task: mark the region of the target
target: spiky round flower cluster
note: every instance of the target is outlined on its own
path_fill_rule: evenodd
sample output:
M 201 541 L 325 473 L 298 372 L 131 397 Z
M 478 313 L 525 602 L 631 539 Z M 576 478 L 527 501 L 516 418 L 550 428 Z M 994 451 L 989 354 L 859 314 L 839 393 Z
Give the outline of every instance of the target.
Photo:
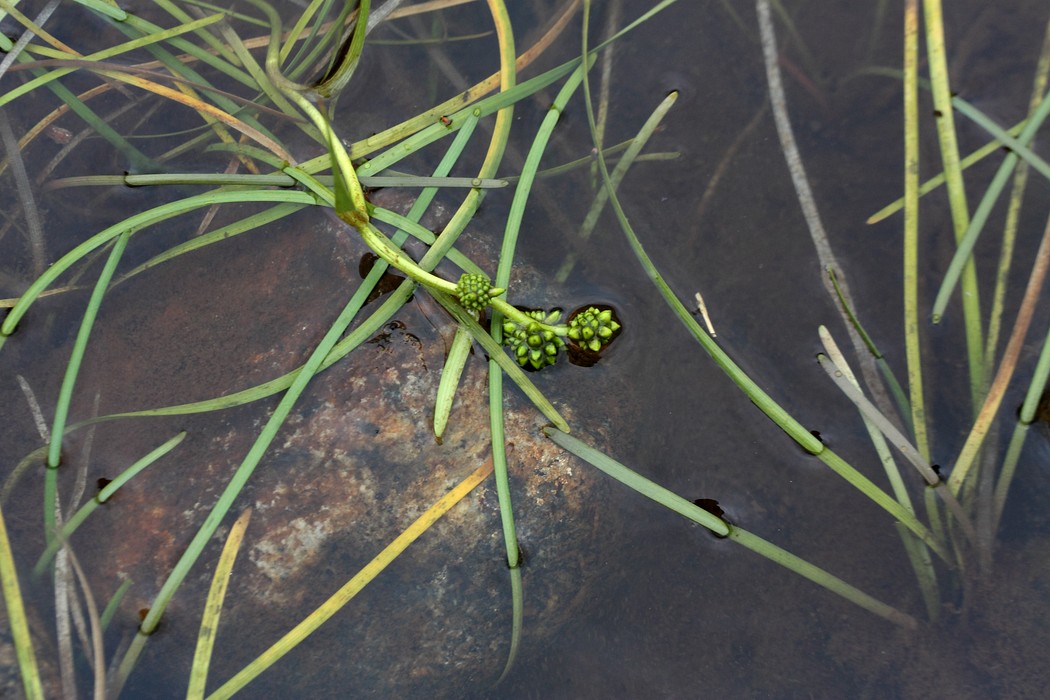
M 483 275 L 463 273 L 460 278 L 456 289 L 456 293 L 462 306 L 468 310 L 478 312 L 484 310 L 489 304 L 492 298 L 500 294 L 505 290 L 493 288 L 489 279 Z
M 560 318 L 560 312 L 554 311 L 547 315 L 543 310 L 525 311 L 527 316 L 535 320 L 524 326 L 511 320 L 505 320 L 503 326 L 504 342 L 511 350 L 515 358 L 522 367 L 528 364 L 537 370 L 555 363 L 559 350 L 564 347 L 564 341 L 556 333 L 540 324 L 555 325 Z
M 597 353 L 603 346 L 609 342 L 616 331 L 620 329 L 620 324 L 615 320 L 611 309 L 601 310 L 594 307 L 590 307 L 572 318 L 569 324 L 568 337 L 578 345 Z

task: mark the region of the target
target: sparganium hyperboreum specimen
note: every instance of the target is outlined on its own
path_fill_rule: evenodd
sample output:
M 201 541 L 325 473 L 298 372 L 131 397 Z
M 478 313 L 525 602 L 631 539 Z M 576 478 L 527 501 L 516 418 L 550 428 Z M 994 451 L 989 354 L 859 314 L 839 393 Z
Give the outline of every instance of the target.
M 488 306 L 493 298 L 503 293 L 505 289 L 493 288 L 489 279 L 483 275 L 463 273 L 456 287 L 456 291 L 460 304 L 468 311 L 481 312 Z
M 537 370 L 555 363 L 560 350 L 565 347 L 564 337 L 568 337 L 575 344 L 592 352 L 598 352 L 612 340 L 621 326 L 617 321 L 611 309 L 600 310 L 592 306 L 576 314 L 568 324 L 558 324 L 562 314 L 556 310 L 549 313 L 539 310 L 523 312 L 516 309 L 516 316 L 505 319 L 503 323 L 504 342 L 520 365 L 528 365 Z
M 574 316 L 569 323 L 568 337 L 578 345 L 594 352 L 600 351 L 603 346 L 610 342 L 614 335 L 621 327 L 614 317 L 611 309 L 600 310 L 592 306 Z
M 557 332 L 555 325 L 560 318 L 560 312 L 554 311 L 549 314 L 541 310 L 523 312 L 531 320 L 524 324 L 509 320 L 505 320 L 503 325 L 504 341 L 520 365 L 524 366 L 528 364 L 537 370 L 555 363 L 559 350 L 564 346 L 564 342 Z

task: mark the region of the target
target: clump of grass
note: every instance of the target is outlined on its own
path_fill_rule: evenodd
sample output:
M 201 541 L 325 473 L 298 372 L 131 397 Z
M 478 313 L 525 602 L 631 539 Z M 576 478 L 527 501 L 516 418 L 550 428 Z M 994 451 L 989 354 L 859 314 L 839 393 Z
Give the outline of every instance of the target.
M 1021 350 L 1040 298 L 1050 257 L 1050 222 L 1044 232 L 1009 340 L 997 367 L 994 361 L 1014 240 L 1028 164 L 1042 173 L 1044 165 L 1026 146 L 1050 110 L 1046 87 L 1050 61 L 1050 29 L 1034 84 L 1029 119 L 1014 137 L 957 98 L 949 97 L 939 2 L 925 2 L 931 92 L 942 116 L 935 119 L 946 174 L 920 187 L 917 176 L 917 2 L 906 2 L 903 77 L 905 112 L 904 138 L 905 182 L 904 316 L 909 380 L 901 387 L 861 323 L 864 306 L 852 299 L 825 232 L 792 131 L 779 72 L 774 30 L 768 0 L 758 0 L 756 4 L 774 114 L 784 155 L 826 279 L 826 287 L 839 307 L 860 362 L 871 369 L 863 373 L 869 400 L 826 328 L 819 328 L 827 353 L 818 359 L 865 420 L 880 462 L 885 465 L 894 493 L 888 494 L 823 444 L 740 369 L 697 322 L 658 272 L 616 198 L 615 186 L 599 153 L 598 161 L 608 195 L 621 226 L 642 267 L 685 328 L 738 388 L 790 437 L 886 511 L 898 525 L 930 618 L 937 619 L 943 606 L 934 559 L 963 590 L 974 590 L 971 582 L 991 575 L 995 534 L 1023 441 L 1050 372 L 1050 336 L 1045 342 L 1026 389 L 1025 405 L 1002 462 L 978 457 L 993 448 L 984 444 L 1000 415 L 1001 401 L 1018 365 Z M 922 367 L 937 358 L 922 357 L 919 349 L 924 320 L 917 303 L 918 262 L 917 213 L 921 194 L 931 191 L 941 182 L 947 183 L 959 248 L 948 269 L 939 296 L 927 318 L 939 323 L 948 296 L 961 275 L 967 364 L 974 423 L 946 480 L 930 462 Z M 965 199 L 961 167 L 974 159 L 960 157 L 950 116 L 953 108 L 984 126 L 997 144 L 1016 144 L 1005 158 L 972 218 Z M 977 280 L 972 258 L 973 244 L 985 224 L 992 205 L 1011 174 L 1015 183 L 994 292 L 996 301 L 987 320 L 980 318 Z M 723 536 L 737 530 L 680 505 L 681 498 L 655 485 L 639 486 L 629 469 L 563 435 L 551 433 L 557 441 L 628 485 Z M 838 579 L 801 561 L 764 550 L 766 556 L 900 625 L 915 627 L 916 619 L 888 606 L 866 602 L 838 587 Z M 889 446 L 911 463 L 924 484 L 925 514 L 915 508 Z M 906 432 L 897 427 L 895 404 L 908 419 Z M 664 105 L 653 114 L 654 126 L 665 109 Z M 588 116 L 595 127 L 588 99 Z
M 1025 126 L 1006 132 L 954 97 L 947 83 L 938 2 L 925 2 L 931 89 L 941 114 L 956 110 L 978 122 L 1011 151 L 972 217 L 964 195 L 963 166 L 951 119 L 936 120 L 959 252 L 945 276 L 944 289 L 930 316 L 938 321 L 957 279 L 961 279 L 974 428 L 946 480 L 930 464 L 919 333 L 926 315 L 917 308 L 919 196 L 937 185 L 917 180 L 918 2 L 905 3 L 904 101 L 905 320 L 908 375 L 902 389 L 861 324 L 866 304 L 853 299 L 822 225 L 793 136 L 778 73 L 773 23 L 767 0 L 756 3 L 773 109 L 785 155 L 832 296 L 839 305 L 861 368 L 859 381 L 826 329 L 821 329 L 827 371 L 862 414 L 891 485 L 889 493 L 814 436 L 725 353 L 665 282 L 633 229 L 616 191 L 629 169 L 647 157 L 646 146 L 677 98 L 664 97 L 630 142 L 606 148 L 602 142 L 607 105 L 593 106 L 590 73 L 598 53 L 675 2 L 660 2 L 596 46 L 589 38 L 590 1 L 584 0 L 580 56 L 521 82 L 517 75 L 563 34 L 579 3 L 569 2 L 537 44 L 519 53 L 504 2 L 489 0 L 490 23 L 498 41 L 498 73 L 398 124 L 352 144 L 337 134 L 337 110 L 357 107 L 339 99 L 367 54 L 365 39 L 378 22 L 397 19 L 396 4 L 310 2 L 290 25 L 266 0 L 251 0 L 237 11 L 216 12 L 187 3 L 156 0 L 156 15 L 170 17 L 170 27 L 154 23 L 102 0 L 79 1 L 128 40 L 84 55 L 44 31 L 53 7 L 33 19 L 4 8 L 25 30 L 17 42 L 0 35 L 0 77 L 33 76 L 0 90 L 0 107 L 53 94 L 54 108 L 17 140 L 0 121 L 8 168 L 18 189 L 35 274 L 0 323 L 0 350 L 45 295 L 58 296 L 91 287 L 43 446 L 23 461 L 45 460 L 41 522 L 45 545 L 34 573 L 44 575 L 60 551 L 75 561 L 76 528 L 101 503 L 143 469 L 177 449 L 182 433 L 133 463 L 75 514 L 56 509 L 63 438 L 96 423 L 217 411 L 279 395 L 278 403 L 177 564 L 168 573 L 129 647 L 120 651 L 109 679 L 97 633 L 88 652 L 97 693 L 119 694 L 176 592 L 191 572 L 312 380 L 372 336 L 416 293 L 428 294 L 444 307 L 457 326 L 433 414 L 433 431 L 439 439 L 448 423 L 461 372 L 473 343 L 488 355 L 492 457 L 436 503 L 328 600 L 210 696 L 227 698 L 280 660 L 348 602 L 457 501 L 493 473 L 499 501 L 512 601 L 506 674 L 517 655 L 523 622 L 521 566 L 504 442 L 503 376 L 509 377 L 551 423 L 549 438 L 635 491 L 902 627 L 916 628 L 918 620 L 648 479 L 570 434 L 570 426 L 523 368 L 539 370 L 557 362 L 568 344 L 597 355 L 626 328 L 600 301 L 567 318 L 553 312 L 558 300 L 531 314 L 515 306 L 511 278 L 521 223 L 561 114 L 582 93 L 595 153 L 547 172 L 591 165 L 600 187 L 580 230 L 590 232 L 604 207 L 611 206 L 644 272 L 691 336 L 752 402 L 794 440 L 883 509 L 898 526 L 931 618 L 940 610 L 939 571 L 966 578 L 989 570 L 997 527 L 1025 434 L 1050 370 L 1050 337 L 1044 345 L 1005 459 L 994 474 L 978 459 L 1018 361 L 1050 259 L 1049 226 L 1003 359 L 993 363 L 1027 163 L 1046 177 L 1050 171 L 1027 147 L 1049 110 L 1045 65 L 1037 80 Z M 82 359 L 108 295 L 116 285 L 188 253 L 259 229 L 309 207 L 329 208 L 380 258 L 299 368 L 248 389 L 186 404 L 133 410 L 71 422 L 70 413 Z M 39 261 L 53 249 L 36 224 L 24 149 L 69 112 L 126 159 L 133 173 L 66 174 L 47 183 L 51 189 L 125 185 L 158 188 L 168 199 L 85 237 L 45 266 Z M 97 114 L 90 104 L 98 94 L 139 90 L 153 107 L 184 107 L 200 124 L 153 149 L 134 132 L 148 133 L 149 118 L 137 124 Z M 989 318 L 982 319 L 971 252 L 992 205 L 1012 175 L 1011 218 Z M 19 573 L 0 511 L 0 576 L 27 697 L 42 697 L 42 683 L 21 597 Z M 489 189 L 514 186 L 495 272 L 489 274 L 456 248 Z M 247 513 L 229 537 L 207 607 L 190 682 L 190 696 L 203 697 L 224 594 L 223 584 L 247 522 Z M 515 105 L 556 84 L 557 96 L 530 141 L 523 164 L 508 178 L 506 156 Z M 172 219 L 200 214 L 199 233 L 125 271 L 120 266 L 143 232 Z M 367 185 L 419 190 L 407 215 L 386 210 L 366 200 Z M 224 173 L 164 173 L 175 159 L 206 153 L 229 157 Z M 418 224 L 439 190 L 459 202 L 450 222 L 436 235 Z M 912 503 L 906 476 L 891 459 L 894 448 L 904 455 L 926 487 L 925 512 Z M 407 278 L 368 315 L 365 301 L 390 266 Z M 392 171 L 406 157 L 444 147 L 432 172 L 410 175 Z M 324 154 L 300 161 L 279 134 L 295 128 Z M 484 157 L 471 178 L 450 176 L 484 135 Z M 245 204 L 259 207 L 251 214 L 212 229 L 209 221 L 223 208 Z M 75 72 L 94 76 L 96 85 L 76 95 L 62 80 Z M 92 618 L 103 629 L 126 591 L 124 587 Z M 35 473 L 19 467 L 5 486 L 5 494 Z M 410 237 L 427 250 L 417 261 L 403 250 Z M 461 270 L 454 279 L 435 272 L 443 262 Z M 554 277 L 569 276 L 576 260 L 569 257 Z
M 18 43 L 0 37 L 0 47 L 8 52 L 0 76 L 32 76 L 3 87 L 0 105 L 17 104 L 51 91 L 59 104 L 18 141 L 7 138 L 8 158 L 0 168 L 12 168 L 18 183 L 27 184 L 21 153 L 69 111 L 129 162 L 129 173 L 64 174 L 46 183 L 50 189 L 118 186 L 153 187 L 168 199 L 89 235 L 39 269 L 0 323 L 0 350 L 42 297 L 72 293 L 90 276 L 99 256 L 105 256 L 104 269 L 93 281 L 43 450 L 26 458 L 27 465 L 46 452 L 42 525 L 47 544 L 35 569 L 42 576 L 57 553 L 73 552 L 77 527 L 118 488 L 176 448 L 184 433 L 136 461 L 75 514 L 57 511 L 63 439 L 95 423 L 222 410 L 280 394 L 280 399 L 252 446 L 153 599 L 130 646 L 120 651 L 104 692 L 118 695 L 173 597 L 192 570 L 311 380 L 374 334 L 416 293 L 430 293 L 458 323 L 456 348 L 445 369 L 434 425 L 438 437 L 448 420 L 458 376 L 471 343 L 479 343 L 492 361 L 493 465 L 480 468 L 397 540 L 378 565 L 367 565 L 323 611 L 305 619 L 265 657 L 223 686 L 218 696 L 232 693 L 309 635 L 460 498 L 495 469 L 503 519 L 513 599 L 509 669 L 521 631 L 522 589 L 502 433 L 501 376 L 509 376 L 553 424 L 568 432 L 569 426 L 521 368 L 552 364 L 568 342 L 599 352 L 620 328 L 610 312 L 596 309 L 562 321 L 549 314 L 537 319 L 513 306 L 507 286 L 518 227 L 559 113 L 576 92 L 591 56 L 578 58 L 519 83 L 516 72 L 536 59 L 566 28 L 575 8 L 569 4 L 535 46 L 518 56 L 506 6 L 499 0 L 488 3 L 492 26 L 498 40 L 499 72 L 460 94 L 360 142 L 345 145 L 333 126 L 337 103 L 365 53 L 365 37 L 380 21 L 396 19 L 396 1 L 372 12 L 368 2 L 339 4 L 315 0 L 289 26 L 269 2 L 252 0 L 234 12 L 195 13 L 193 5 L 157 0 L 155 16 L 171 18 L 165 27 L 109 3 L 84 0 L 80 7 L 129 37 L 126 42 L 79 53 L 41 27 L 55 7 L 33 20 L 10 8 L 6 11 L 26 30 Z M 96 329 L 96 319 L 113 287 L 181 256 L 281 220 L 310 206 L 332 209 L 380 258 L 300 368 L 251 388 L 194 403 L 129 411 L 76 421 L 70 415 L 84 353 Z M 487 190 L 509 185 L 499 174 L 510 133 L 513 105 L 560 81 L 561 90 L 518 175 L 495 285 L 478 265 L 458 252 L 454 244 L 472 220 Z M 121 112 L 99 116 L 89 103 L 101 93 L 141 91 L 153 105 L 187 108 L 201 126 L 156 142 L 168 150 L 153 149 L 134 132 L 148 133 L 150 118 L 116 125 Z M 199 235 L 169 248 L 130 270 L 121 270 L 125 252 L 135 248 L 141 233 L 165 221 L 199 213 Z M 406 216 L 374 206 L 364 196 L 364 186 L 415 188 L 420 191 Z M 418 224 L 439 189 L 460 199 L 450 223 L 436 236 Z M 229 165 L 224 173 L 171 173 L 168 162 L 207 152 L 227 154 Z M 14 626 L 23 631 L 17 572 L 11 554 L 0 550 L 0 568 Z M 448 143 L 437 169 L 421 176 L 391 171 L 404 157 Z M 409 278 L 369 315 L 362 312 L 370 293 L 389 265 Z M 474 177 L 449 177 L 471 145 L 485 138 L 477 125 L 489 126 L 485 156 Z M 26 693 L 36 697 L 41 683 L 27 634 L 16 634 Z M 325 153 L 300 162 L 278 134 L 290 124 Z M 192 681 L 193 693 L 201 694 L 213 644 L 202 636 Z M 252 214 L 208 231 L 217 210 L 239 204 L 262 207 Z M 97 86 L 75 95 L 63 79 L 77 72 L 97 77 Z M 410 236 L 428 248 L 417 262 L 401 249 Z M 49 249 L 37 226 L 28 227 L 35 257 Z M 445 260 L 463 270 L 460 279 L 446 279 L 434 271 Z M 223 592 L 216 588 L 207 615 L 217 623 Z M 8 494 L 32 471 L 19 468 L 5 489 Z M 101 652 L 90 655 L 97 680 L 106 666 Z M 671 3 L 665 2 L 618 33 L 618 37 Z M 27 221 L 35 209 L 27 193 L 21 199 Z M 111 616 L 124 589 L 109 601 L 103 617 Z M 376 222 L 392 224 L 393 236 L 381 232 Z M 491 332 L 480 324 L 484 316 L 492 316 Z M 502 341 L 525 352 L 506 352 Z M 69 658 L 65 674 L 74 674 Z

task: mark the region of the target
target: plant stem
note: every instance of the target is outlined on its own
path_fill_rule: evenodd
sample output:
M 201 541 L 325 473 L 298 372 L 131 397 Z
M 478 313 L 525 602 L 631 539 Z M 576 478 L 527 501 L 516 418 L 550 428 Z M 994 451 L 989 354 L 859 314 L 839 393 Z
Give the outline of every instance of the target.
M 457 291 L 457 285 L 447 280 L 422 269 L 388 238 L 369 222 L 364 222 L 357 228 L 366 244 L 379 256 L 417 282 L 429 288 L 455 295 Z
M 904 242 L 903 246 L 904 322 L 907 372 L 911 412 L 909 417 L 917 449 L 924 459 L 929 460 L 930 453 L 925 410 L 919 329 L 918 266 L 919 234 L 918 230 L 919 196 L 918 83 L 918 35 L 919 29 L 918 0 L 908 0 L 905 7 L 904 106 Z

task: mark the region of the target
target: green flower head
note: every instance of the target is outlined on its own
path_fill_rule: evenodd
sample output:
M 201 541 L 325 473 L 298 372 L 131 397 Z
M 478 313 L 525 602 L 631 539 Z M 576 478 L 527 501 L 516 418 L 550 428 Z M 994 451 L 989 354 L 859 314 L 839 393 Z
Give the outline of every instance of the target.
M 564 341 L 546 326 L 555 324 L 560 318 L 560 312 L 554 311 L 548 314 L 541 310 L 525 312 L 533 321 L 524 326 L 511 320 L 505 320 L 503 325 L 504 341 L 521 367 L 528 365 L 537 370 L 555 363 L 560 349 L 564 347 Z
M 456 289 L 456 293 L 462 306 L 469 311 L 480 312 L 488 306 L 492 298 L 502 294 L 505 290 L 492 287 L 490 280 L 483 275 L 463 273 L 460 278 Z
M 578 345 L 594 352 L 600 351 L 602 347 L 610 342 L 621 326 L 616 320 L 611 309 L 600 310 L 592 306 L 574 316 L 569 323 L 568 337 Z

